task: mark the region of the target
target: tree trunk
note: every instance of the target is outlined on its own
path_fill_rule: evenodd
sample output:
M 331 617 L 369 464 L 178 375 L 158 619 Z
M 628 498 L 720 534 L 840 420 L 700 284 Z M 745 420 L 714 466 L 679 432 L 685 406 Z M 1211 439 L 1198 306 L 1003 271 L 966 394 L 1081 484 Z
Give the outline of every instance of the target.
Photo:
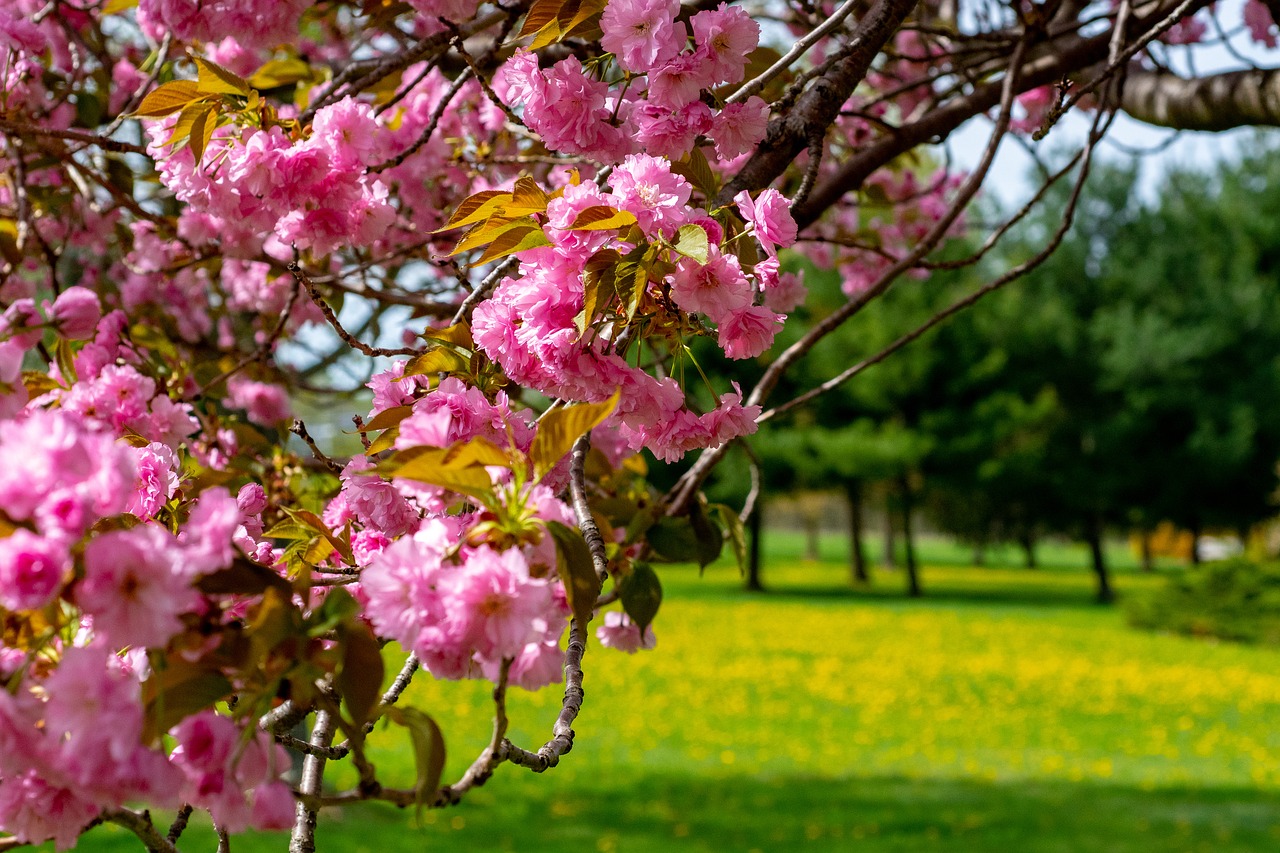
M 765 590 L 761 582 L 761 543 L 763 523 L 762 519 L 764 502 L 762 496 L 758 496 L 752 512 L 747 521 L 747 525 L 750 536 L 747 565 L 747 576 L 745 582 L 745 588 L 749 591 L 761 592 Z
M 1036 538 L 1033 533 L 1027 532 L 1020 537 L 1020 542 L 1024 551 L 1025 559 L 1025 568 L 1032 570 L 1036 569 L 1038 565 L 1036 551 Z
M 896 536 L 894 522 L 894 511 L 892 494 L 886 493 L 884 512 L 884 533 L 883 564 L 886 569 L 894 569 L 896 565 L 896 557 L 895 553 L 896 543 Z
M 913 597 L 920 597 L 922 593 L 918 575 L 918 570 L 914 548 L 912 528 L 912 504 L 910 486 L 905 475 L 900 480 L 903 537 L 905 541 L 905 565 L 908 583 L 908 596 Z
M 1103 526 L 1100 518 L 1094 516 L 1087 525 L 1087 541 L 1091 554 L 1092 568 L 1097 580 L 1097 600 L 1101 603 L 1111 603 L 1114 599 L 1114 594 L 1111 587 L 1103 549 Z
M 974 545 L 971 561 L 973 566 L 980 567 L 985 567 L 985 552 L 986 554 L 985 542 L 979 542 Z
M 866 584 L 870 582 L 869 574 L 863 549 L 862 534 L 862 490 L 860 481 L 852 481 L 846 484 L 846 494 L 849 506 L 850 526 L 850 566 L 853 584 Z
M 821 520 L 818 515 L 806 509 L 802 511 L 802 515 L 805 534 L 805 560 L 811 562 L 818 562 L 820 558 L 820 528 Z
M 1142 571 L 1149 573 L 1154 571 L 1154 557 L 1152 549 L 1151 536 L 1150 531 L 1145 529 L 1140 532 L 1141 566 Z
M 1199 565 L 1201 561 L 1200 557 L 1199 544 L 1202 532 L 1199 522 L 1195 522 L 1190 528 L 1190 532 L 1192 537 L 1190 555 L 1190 564 L 1194 566 Z

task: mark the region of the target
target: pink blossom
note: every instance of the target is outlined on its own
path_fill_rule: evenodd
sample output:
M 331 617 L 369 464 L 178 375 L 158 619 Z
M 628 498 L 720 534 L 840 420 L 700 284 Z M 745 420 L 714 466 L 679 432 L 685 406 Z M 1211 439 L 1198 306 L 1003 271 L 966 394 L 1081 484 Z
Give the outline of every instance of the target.
M 199 600 L 182 567 L 184 562 L 172 537 L 158 526 L 151 524 L 132 529 L 104 533 L 91 540 L 85 550 L 85 577 L 75 589 L 75 599 L 85 612 L 93 616 L 95 632 L 107 638 L 114 647 L 134 645 L 161 648 L 183 627 L 178 615 L 195 609 Z
M 674 57 L 649 73 L 649 101 L 672 110 L 677 110 L 699 99 L 702 90 L 715 83 L 710 67 L 699 54 L 687 53 Z
M 754 358 L 769 348 L 784 318 L 761 306 L 749 306 L 738 311 L 731 312 L 718 327 L 718 342 L 730 359 Z
M 656 647 L 656 637 L 650 625 L 643 631 L 625 614 L 618 611 L 609 611 L 604 614 L 604 624 L 597 628 L 596 635 L 603 646 L 620 650 L 632 654 L 641 649 L 649 650 Z
M 420 514 L 398 490 L 394 485 L 375 473 L 363 474 L 374 467 L 372 462 L 359 456 L 352 459 L 343 471 L 343 494 L 349 511 L 363 524 L 391 538 L 398 537 L 416 528 L 420 520 Z
M 681 50 L 687 39 L 687 31 L 684 24 L 675 20 L 680 10 L 679 0 L 611 0 L 600 19 L 601 47 L 617 56 L 619 64 L 625 69 L 637 73 L 644 73 L 669 59 Z
M 201 493 L 178 537 L 182 557 L 180 566 L 175 566 L 175 573 L 190 579 L 225 568 L 230 565 L 235 555 L 233 539 L 241 519 L 241 512 L 236 500 L 223 488 L 215 487 Z
M 661 230 L 672 231 L 684 222 L 692 188 L 687 180 L 671 172 L 669 162 L 646 154 L 637 154 L 626 157 L 610 176 L 611 191 L 618 207 L 635 215 L 639 226 L 649 235 Z
M 768 104 L 759 97 L 753 96 L 744 102 L 728 104 L 715 116 L 710 134 L 715 143 L 716 155 L 723 160 L 729 160 L 751 150 L 766 134 L 770 112 Z
M 168 446 L 155 441 L 148 445 L 135 451 L 137 463 L 138 478 L 127 507 L 127 511 L 142 518 L 151 518 L 174 496 L 180 481 L 180 465 L 176 453 Z
M 698 12 L 690 19 L 700 58 L 709 68 L 709 73 L 715 83 L 732 83 L 742 79 L 748 58 L 758 45 L 760 29 L 758 25 L 743 8 L 722 3 L 717 9 Z
M 70 340 L 82 340 L 92 337 L 102 315 L 101 306 L 97 295 L 88 289 L 80 286 L 72 286 L 63 291 L 48 310 L 49 319 L 60 334 Z
M 497 552 L 486 546 L 475 550 L 457 573 L 449 577 L 452 604 L 449 619 L 481 656 L 496 659 L 517 656 L 527 644 L 536 640 L 547 629 L 549 612 L 553 603 L 547 581 L 529 577 L 527 563 L 518 549 Z
M 691 259 L 683 258 L 678 265 L 671 288 L 671 299 L 684 311 L 703 313 L 717 324 L 731 312 L 745 308 L 752 303 L 751 287 L 742 271 L 736 256 L 722 254 L 717 247 L 711 246 L 709 253 L 709 263 L 702 265 Z
M 764 190 L 753 202 L 748 191 L 744 190 L 733 197 L 740 211 L 748 223 L 752 232 L 769 256 L 775 255 L 778 248 L 786 248 L 795 242 L 797 235 L 797 226 L 790 212 L 790 201 L 774 188 Z
M 1276 26 L 1266 3 L 1261 0 L 1246 0 L 1243 10 L 1243 20 L 1254 41 L 1269 48 L 1277 48 Z
M 632 112 L 630 119 L 642 148 L 650 154 L 677 160 L 690 151 L 699 135 L 709 132 L 713 125 L 712 110 L 699 100 L 694 100 L 675 110 L 647 101 Z
M 99 808 L 76 795 L 73 791 L 45 781 L 37 770 L 33 769 L 16 776 L 0 778 L 0 825 L 21 841 L 37 843 L 52 839 L 59 851 L 72 849 L 86 825 L 98 815 Z
M 286 392 L 281 386 L 250 380 L 240 376 L 234 376 L 227 383 L 227 403 L 230 408 L 243 409 L 252 421 L 263 426 L 273 427 L 278 426 L 292 417 L 291 408 Z
M 39 608 L 50 602 L 61 587 L 63 579 L 70 569 L 70 557 L 66 545 L 57 540 L 38 536 L 25 529 L 18 529 L 11 535 L 0 540 L 0 607 L 12 611 L 30 610 Z

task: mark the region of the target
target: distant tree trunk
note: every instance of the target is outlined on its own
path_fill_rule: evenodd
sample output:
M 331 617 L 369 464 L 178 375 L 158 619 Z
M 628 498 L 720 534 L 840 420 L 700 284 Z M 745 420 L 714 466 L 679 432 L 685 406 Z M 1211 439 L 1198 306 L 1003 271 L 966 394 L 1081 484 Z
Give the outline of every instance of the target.
M 763 515 L 764 503 L 763 496 L 758 496 L 751 514 L 747 520 L 747 525 L 750 536 L 745 587 L 748 591 L 761 592 L 765 590 L 761 582 L 761 544 L 763 525 Z
M 1143 529 L 1140 533 L 1141 568 L 1143 572 L 1154 572 L 1154 557 L 1152 549 L 1151 534 L 1149 530 Z
M 803 509 L 802 514 L 805 536 L 805 560 L 817 563 L 820 559 L 820 528 L 821 520 L 819 515 L 809 509 Z
M 986 550 L 985 545 L 985 541 L 978 541 L 974 546 L 971 561 L 974 566 L 981 567 L 985 566 L 985 556 Z
M 853 584 L 869 584 L 870 578 L 863 549 L 862 534 L 862 489 L 860 481 L 854 480 L 846 483 L 846 494 L 849 506 L 850 526 L 850 566 Z
M 885 498 L 884 517 L 884 535 L 883 564 L 886 569 L 894 569 L 896 565 L 896 538 L 894 522 L 894 508 L 892 495 L 887 493 Z
M 1111 603 L 1114 599 L 1114 594 L 1110 584 L 1103 547 L 1103 527 L 1101 518 L 1095 515 L 1087 524 L 1086 538 L 1091 554 L 1092 568 L 1097 580 L 1097 600 L 1101 603 Z
M 1020 543 L 1024 551 L 1025 559 L 1025 567 L 1032 570 L 1038 567 L 1036 551 L 1036 538 L 1033 532 L 1028 531 L 1023 533 L 1020 539 Z
M 1192 537 L 1190 555 L 1190 565 L 1199 565 L 1201 561 L 1199 547 L 1199 543 L 1202 533 L 1201 524 L 1197 521 L 1192 524 L 1190 531 Z
M 910 485 L 905 475 L 900 480 L 903 537 L 905 541 L 905 565 L 908 583 L 908 596 L 913 597 L 918 597 L 922 595 L 913 541 L 912 524 L 912 505 Z

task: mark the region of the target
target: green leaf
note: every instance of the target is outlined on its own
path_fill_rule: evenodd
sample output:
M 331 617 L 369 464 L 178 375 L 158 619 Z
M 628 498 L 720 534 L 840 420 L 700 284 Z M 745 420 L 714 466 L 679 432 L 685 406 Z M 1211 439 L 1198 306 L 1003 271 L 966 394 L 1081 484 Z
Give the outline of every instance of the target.
M 78 380 L 74 362 L 74 351 L 69 341 L 61 337 L 56 340 L 54 347 L 56 363 L 63 378 L 68 384 L 73 384 Z
M 723 549 L 724 541 L 724 535 L 720 528 L 712 523 L 701 500 L 694 503 L 689 515 L 690 524 L 696 540 L 696 555 L 700 568 L 704 568 L 711 563 L 718 559 Z
M 684 563 L 698 560 L 698 545 L 697 536 L 688 517 L 677 517 L 663 516 L 655 521 L 646 533 L 646 537 L 656 556 L 667 562 Z
M 190 103 L 207 97 L 199 90 L 196 81 L 184 80 L 177 80 L 161 85 L 145 96 L 138 108 L 132 115 L 136 117 L 158 118 L 180 111 Z
M 409 730 L 413 745 L 417 777 L 415 785 L 416 802 L 420 806 L 430 803 L 439 789 L 446 758 L 446 748 L 441 730 L 432 718 L 420 710 L 406 706 L 394 705 L 387 709 L 386 716 L 394 722 Z
M 328 594 L 320 606 L 312 612 L 307 621 L 307 634 L 311 637 L 320 637 L 355 619 L 360 611 L 360 605 L 351 594 L 341 587 L 334 587 Z
M 738 513 L 728 506 L 723 504 L 717 504 L 710 507 L 716 514 L 734 553 L 741 574 L 745 575 L 747 566 L 747 552 L 743 525 Z
M 196 117 L 191 127 L 189 142 L 197 168 L 202 161 L 203 155 L 209 143 L 216 128 L 219 111 L 216 105 L 210 105 L 209 109 L 201 111 Z
M 237 95 L 248 97 L 252 89 L 247 80 L 231 71 L 209 60 L 196 56 L 195 60 L 198 70 L 198 90 L 204 93 Z
M 560 573 L 568 602 L 578 623 L 583 626 L 590 620 L 602 586 L 601 580 L 595 569 L 589 548 L 580 532 L 556 521 L 547 521 L 546 526 L 556 543 L 560 558 L 559 563 Z
M 584 295 L 583 308 L 575 318 L 575 325 L 581 338 L 594 320 L 599 305 L 608 303 L 617 296 L 616 269 L 621 257 L 617 251 L 612 249 L 604 249 L 595 253 L 586 263 L 583 274 Z
M 535 478 L 539 480 L 565 456 L 579 438 L 600 424 L 612 413 L 620 398 L 620 388 L 606 400 L 598 403 L 585 403 L 554 410 L 544 416 L 541 420 L 530 450 L 530 458 L 534 464 Z
M 659 610 L 662 599 L 662 588 L 657 574 L 649 564 L 642 562 L 635 562 L 630 573 L 619 582 L 619 598 L 625 611 L 632 621 L 640 627 L 642 634 L 652 622 Z
M 243 558 L 236 558 L 229 567 L 201 576 L 194 585 L 205 595 L 255 595 L 260 594 L 273 587 L 286 594 L 292 594 L 292 588 L 288 581 L 272 570 Z
M 385 673 L 379 644 L 368 626 L 356 619 L 352 619 L 341 633 L 343 652 L 342 661 L 337 673 L 337 684 L 347 708 L 351 721 L 357 729 L 369 719 L 381 696 L 382 683 Z
M 154 668 L 151 675 L 142 686 L 142 697 L 144 712 L 144 742 L 151 742 L 190 715 L 209 708 L 232 692 L 233 685 L 224 675 L 204 664 L 188 662 L 179 655 L 173 655 Z
M 707 232 L 699 225 L 691 223 L 680 227 L 673 247 L 676 252 L 704 265 L 708 263 L 709 257 L 709 245 Z
M 694 148 L 685 159 L 672 164 L 672 172 L 685 178 L 708 199 L 712 199 L 718 194 L 720 187 L 719 179 L 716 174 L 711 168 L 707 159 L 700 148 Z

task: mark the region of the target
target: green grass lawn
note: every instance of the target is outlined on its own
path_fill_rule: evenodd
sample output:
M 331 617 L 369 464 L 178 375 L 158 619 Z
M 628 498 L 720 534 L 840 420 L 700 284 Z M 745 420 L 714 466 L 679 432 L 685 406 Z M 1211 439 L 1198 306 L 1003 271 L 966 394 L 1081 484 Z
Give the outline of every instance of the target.
M 1116 609 L 1093 605 L 1091 575 L 1064 563 L 1042 571 L 928 565 L 923 572 L 926 599 L 903 599 L 901 574 L 877 570 L 872 590 L 850 591 L 838 543 L 823 543 L 827 563 L 795 560 L 797 540 L 783 537 L 772 546 L 764 596 L 741 593 L 736 568 L 666 568 L 656 651 L 629 656 L 592 646 L 586 658 L 586 701 L 574 751 L 544 777 L 507 765 L 459 807 L 420 815 L 374 806 L 352 808 L 321 824 L 320 851 L 514 850 L 519 851 L 1034 851 L 1262 851 L 1280 849 L 1280 651 L 1134 632 Z M 408 700 L 434 715 L 444 729 L 450 750 L 448 777 L 455 777 L 486 741 L 490 725 L 484 683 L 436 684 L 425 681 L 413 687 Z M 547 737 L 560 697 L 550 691 L 512 695 L 513 740 L 533 749 Z M 389 732 L 374 759 L 395 784 L 411 784 L 407 738 Z M 104 826 L 86 836 L 82 849 L 141 849 L 122 832 Z M 285 850 L 288 843 L 279 835 L 237 840 L 232 850 Z M 1117 573 L 1116 586 L 1121 596 L 1160 579 L 1131 571 Z M 211 835 L 195 827 L 186 848 L 213 851 Z

